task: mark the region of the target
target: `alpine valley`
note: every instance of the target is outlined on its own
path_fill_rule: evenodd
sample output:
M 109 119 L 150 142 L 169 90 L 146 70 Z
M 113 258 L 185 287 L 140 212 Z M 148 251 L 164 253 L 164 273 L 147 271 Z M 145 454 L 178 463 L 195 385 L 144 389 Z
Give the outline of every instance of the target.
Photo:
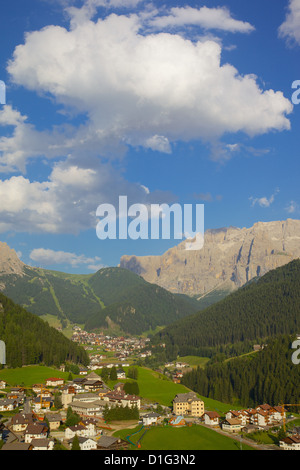
M 206 231 L 203 249 L 195 252 L 184 251 L 184 241 L 161 256 L 143 257 L 123 256 L 118 267 L 104 268 L 93 274 L 81 275 L 52 271 L 26 265 L 18 257 L 15 251 L 4 243 L 0 243 L 0 286 L 1 292 L 30 312 L 45 318 L 56 317 L 64 327 L 69 322 L 83 325 L 86 330 L 106 329 L 133 334 L 139 334 L 154 331 L 185 318 L 218 302 L 254 279 L 258 279 L 270 271 L 287 264 L 300 257 L 300 220 L 289 220 L 256 224 L 248 229 L 228 228 Z

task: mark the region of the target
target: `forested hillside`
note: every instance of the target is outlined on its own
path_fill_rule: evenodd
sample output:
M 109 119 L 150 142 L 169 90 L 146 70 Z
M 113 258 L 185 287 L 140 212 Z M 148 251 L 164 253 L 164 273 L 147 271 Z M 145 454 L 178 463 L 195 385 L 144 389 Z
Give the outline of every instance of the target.
M 282 334 L 292 334 L 300 332 L 300 260 L 295 260 L 289 264 L 268 273 L 258 280 L 254 281 L 231 294 L 221 301 L 196 314 L 181 320 L 167 327 L 158 334 L 155 341 L 164 341 L 169 348 L 175 348 L 180 355 L 211 355 L 210 352 L 223 351 L 227 350 L 234 344 L 246 345 L 252 342 L 258 342 L 268 337 L 272 337 Z
M 101 270 L 92 277 L 89 282 L 95 294 L 100 297 L 107 306 L 95 314 L 88 317 L 85 324 L 87 330 L 103 327 L 107 326 L 107 317 L 116 324 L 125 332 L 133 334 L 139 334 L 150 329 L 154 330 L 158 326 L 162 326 L 167 325 L 196 311 L 197 307 L 196 301 L 185 296 L 175 295 L 156 285 L 151 284 L 145 281 L 140 277 L 130 271 L 120 268 L 105 268 L 107 269 Z
M 6 362 L 9 367 L 18 367 L 30 364 L 44 364 L 48 366 L 54 365 L 58 366 L 67 361 L 85 365 L 89 364 L 89 359 L 86 351 L 75 343 L 65 337 L 62 333 L 51 327 L 45 322 L 37 316 L 27 311 L 2 294 L 0 294 L 0 339 L 6 343 Z
M 294 338 L 289 336 L 281 336 L 271 340 L 264 349 L 254 354 L 240 358 L 236 358 L 218 363 L 209 365 L 205 368 L 198 368 L 184 375 L 182 383 L 203 396 L 215 399 L 227 403 L 233 403 L 236 399 L 243 407 L 254 407 L 260 404 L 267 403 L 271 405 L 300 403 L 300 382 L 299 365 L 293 365 L 291 344 Z
M 113 324 L 118 329 L 131 334 L 139 334 L 159 326 L 164 326 L 197 311 L 197 301 L 184 295 L 175 295 L 158 286 L 148 283 L 144 279 L 128 270 L 116 267 L 102 269 L 92 275 L 75 275 L 24 266 L 22 275 L 14 274 L 0 275 L 0 283 L 2 292 L 14 301 L 33 313 L 40 316 L 49 314 L 58 317 L 62 323 L 66 320 L 75 323 L 83 324 L 85 329 L 90 330 L 100 328 L 107 328 Z

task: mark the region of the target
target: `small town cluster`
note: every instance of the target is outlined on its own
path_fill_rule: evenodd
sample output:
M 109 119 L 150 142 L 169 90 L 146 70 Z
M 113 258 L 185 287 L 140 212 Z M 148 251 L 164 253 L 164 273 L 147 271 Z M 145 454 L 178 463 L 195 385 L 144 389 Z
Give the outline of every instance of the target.
M 142 338 L 118 336 L 110 336 L 86 331 L 75 325 L 71 340 L 85 346 L 85 350 L 92 351 L 94 347 L 101 347 L 105 353 L 113 353 L 113 356 L 121 361 L 125 361 L 134 354 L 136 358 L 144 359 L 146 357 L 151 356 L 152 352 L 149 346 L 150 340 L 149 338 Z M 91 363 L 89 368 L 95 370 L 106 366 L 108 365 L 102 362 L 107 358 L 107 354 L 91 354 Z
M 0 399 L 0 412 L 19 411 L 0 425 L 0 437 L 5 443 L 1 450 L 54 450 L 57 441 L 67 449 L 71 449 L 76 437 L 80 450 L 127 450 L 131 442 L 113 436 L 109 424 L 104 420 L 103 415 L 105 410 L 119 407 L 138 410 L 138 420 L 145 428 L 164 424 L 177 427 L 195 424 L 206 426 L 227 433 L 250 432 L 282 424 L 286 419 L 286 412 L 284 408 L 279 406 L 274 407 L 264 404 L 254 409 L 238 410 L 229 411 L 223 420 L 218 412 L 205 410 L 205 403 L 193 392 L 178 394 L 174 397 L 172 407 L 160 407 L 159 411 L 155 404 L 144 401 L 140 396 L 128 394 L 124 390 L 124 382 L 118 382 L 111 390 L 104 382 L 99 375 L 91 371 L 69 381 L 54 377 L 47 379 L 44 384 L 35 384 L 31 389 L 33 396 L 28 396 L 27 389 L 23 387 L 10 387 L 4 381 L 0 382 L 0 390 L 4 391 L 9 388 L 5 398 Z M 284 449 L 300 449 L 300 435 L 296 433 L 280 441 L 280 446 Z M 70 408 L 80 419 L 76 424 L 66 425 Z M 55 398 L 59 393 L 61 409 L 55 409 Z

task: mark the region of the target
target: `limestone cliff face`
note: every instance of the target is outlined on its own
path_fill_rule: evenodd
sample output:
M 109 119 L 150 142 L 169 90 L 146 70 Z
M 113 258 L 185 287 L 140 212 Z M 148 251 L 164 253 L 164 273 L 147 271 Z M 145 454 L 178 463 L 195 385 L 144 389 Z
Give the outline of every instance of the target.
M 243 285 L 254 277 L 263 275 L 270 270 L 281 266 L 295 259 L 300 258 L 300 220 L 289 219 L 285 221 L 265 222 L 259 222 L 250 228 L 236 228 L 232 227 L 205 231 L 204 246 L 200 251 L 185 251 L 185 241 L 160 256 L 147 256 L 143 257 L 123 256 L 120 261 L 120 267 L 128 269 L 140 275 L 149 282 L 154 283 L 175 293 L 184 293 L 190 295 L 205 294 L 216 288 L 226 287 L 228 289 L 233 290 Z
M 24 264 L 21 262 L 16 253 L 15 250 L 11 249 L 6 243 L 0 242 L 0 274 L 19 274 L 19 275 L 23 274 L 23 270 Z

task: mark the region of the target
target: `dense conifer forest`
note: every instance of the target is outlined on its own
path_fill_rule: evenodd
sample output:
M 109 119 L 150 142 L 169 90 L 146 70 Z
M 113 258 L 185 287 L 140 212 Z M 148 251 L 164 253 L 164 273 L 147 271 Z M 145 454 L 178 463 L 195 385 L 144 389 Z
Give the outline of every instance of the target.
M 174 350 L 182 356 L 187 355 L 210 356 L 218 352 L 223 352 L 230 355 L 240 354 L 247 351 L 254 342 L 263 342 L 265 338 L 300 333 L 300 260 L 296 260 L 278 269 L 271 271 L 261 278 L 252 282 L 226 297 L 226 298 L 202 311 L 174 323 L 160 332 L 155 339 L 156 342 L 164 341 L 169 351 Z
M 158 286 L 147 282 L 142 278 L 128 270 L 120 268 L 104 268 L 91 275 L 74 275 L 34 268 L 25 266 L 22 276 L 14 274 L 0 276 L 0 281 L 5 286 L 3 293 L 17 303 L 38 316 L 50 314 L 59 318 L 62 323 L 67 320 L 71 322 L 83 324 L 86 330 L 109 328 L 112 324 L 118 329 L 130 334 L 140 334 L 156 327 L 168 325 L 177 320 L 196 312 L 198 308 L 198 302 L 194 299 L 184 295 L 176 295 Z
M 182 383 L 201 395 L 227 403 L 232 403 L 236 401 L 244 407 L 254 407 L 260 404 L 267 403 L 274 406 L 280 404 L 295 404 L 300 403 L 300 365 L 293 364 L 292 357 L 293 350 L 291 345 L 294 338 L 289 336 L 282 336 L 271 339 L 270 343 L 262 350 L 251 355 L 210 364 L 203 368 L 199 367 L 184 375 Z
M 7 366 L 12 367 L 20 367 L 24 365 L 35 364 L 44 364 L 48 366 L 58 366 L 67 361 L 86 365 L 90 362 L 86 351 L 75 343 L 65 337 L 62 333 L 51 327 L 45 322 L 37 316 L 27 311 L 2 294 L 0 294 L 0 339 L 6 343 L 6 358 Z

